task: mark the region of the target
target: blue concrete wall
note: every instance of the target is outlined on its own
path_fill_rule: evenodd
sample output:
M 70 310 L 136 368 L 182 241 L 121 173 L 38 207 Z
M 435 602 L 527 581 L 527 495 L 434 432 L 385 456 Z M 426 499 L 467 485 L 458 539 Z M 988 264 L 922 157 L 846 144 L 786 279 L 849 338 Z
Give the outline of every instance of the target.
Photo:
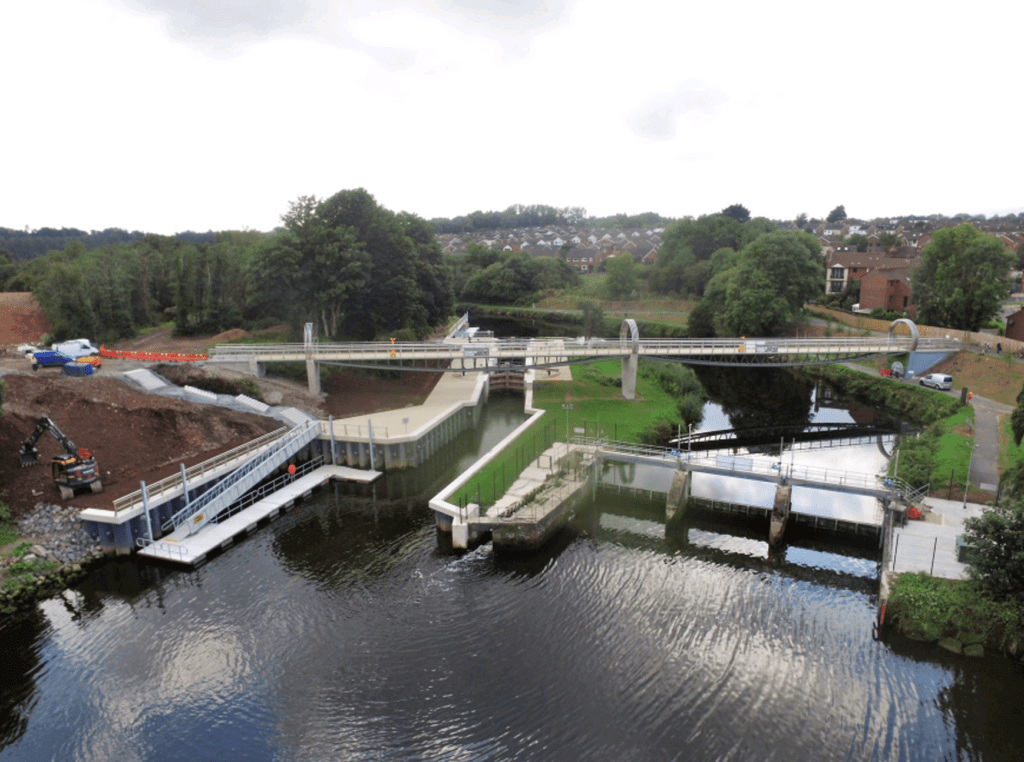
M 909 357 L 907 365 L 906 372 L 908 377 L 917 377 L 926 373 L 937 364 L 949 357 L 952 353 L 944 352 L 912 352 Z

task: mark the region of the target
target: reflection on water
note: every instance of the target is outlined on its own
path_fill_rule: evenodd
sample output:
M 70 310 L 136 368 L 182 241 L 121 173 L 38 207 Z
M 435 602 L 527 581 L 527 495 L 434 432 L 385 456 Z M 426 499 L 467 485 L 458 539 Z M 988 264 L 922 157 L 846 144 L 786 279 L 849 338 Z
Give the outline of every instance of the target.
M 855 544 L 825 535 L 794 533 L 785 548 L 768 548 L 765 522 L 693 511 L 666 529 L 664 494 L 649 498 L 604 487 L 548 545 L 533 555 L 495 554 L 488 543 L 468 553 L 452 552 L 447 536 L 437 534 L 427 500 L 478 450 L 523 419 L 513 410 L 418 472 L 394 472 L 374 488 L 327 488 L 196 571 L 183 572 L 118 560 L 95 571 L 75 591 L 43 603 L 27 616 L 0 621 L 6 657 L 0 704 L 0 760 L 314 760 L 345 759 L 598 761 L 729 760 L 1016 760 L 1024 735 L 1016 716 L 1024 686 L 1020 665 L 995 656 L 972 661 L 896 637 L 871 637 L 877 599 L 877 542 Z M 607 472 L 612 482 L 654 485 L 663 471 L 640 466 Z

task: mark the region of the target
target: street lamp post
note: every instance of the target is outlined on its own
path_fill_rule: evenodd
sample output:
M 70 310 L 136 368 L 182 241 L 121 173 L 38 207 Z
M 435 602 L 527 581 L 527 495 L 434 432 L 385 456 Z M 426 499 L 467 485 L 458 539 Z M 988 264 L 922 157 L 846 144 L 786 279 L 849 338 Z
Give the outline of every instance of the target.
M 963 500 L 962 509 L 966 509 L 967 498 L 970 482 L 970 476 L 971 466 L 973 459 L 973 452 L 979 446 L 975 444 L 971 446 L 970 453 L 969 462 L 966 479 L 965 480 L 965 488 Z

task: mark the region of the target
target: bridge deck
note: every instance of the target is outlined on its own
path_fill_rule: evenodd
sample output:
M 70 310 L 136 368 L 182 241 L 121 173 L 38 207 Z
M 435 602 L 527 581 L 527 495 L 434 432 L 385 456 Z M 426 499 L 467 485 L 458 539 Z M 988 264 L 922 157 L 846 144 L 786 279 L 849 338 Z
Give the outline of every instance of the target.
M 217 345 L 210 353 L 210 362 L 269 362 L 306 360 L 358 364 L 394 364 L 431 361 L 459 361 L 468 365 L 487 366 L 491 361 L 514 362 L 530 358 L 534 364 L 566 363 L 575 358 L 619 358 L 633 353 L 633 343 L 627 340 L 595 339 L 585 341 L 569 338 L 547 338 L 535 340 L 510 339 L 450 340 L 443 342 L 386 342 L 290 344 L 274 345 Z M 810 356 L 845 357 L 862 355 L 903 353 L 910 350 L 914 342 L 908 337 L 866 337 L 862 338 L 750 339 L 681 339 L 641 340 L 636 353 L 643 356 L 698 357 L 761 362 L 791 363 L 794 359 Z M 920 339 L 917 345 L 917 351 L 952 351 L 960 347 L 956 341 L 938 339 Z

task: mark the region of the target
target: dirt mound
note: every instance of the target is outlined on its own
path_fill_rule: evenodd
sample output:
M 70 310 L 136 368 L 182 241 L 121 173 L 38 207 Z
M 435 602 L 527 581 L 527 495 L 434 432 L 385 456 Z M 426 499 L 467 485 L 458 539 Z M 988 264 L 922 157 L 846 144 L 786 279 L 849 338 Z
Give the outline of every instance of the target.
M 215 344 L 222 343 L 250 336 L 249 332 L 243 329 L 235 328 L 237 329 L 231 329 L 211 337 L 207 341 L 211 344 Z
M 5 375 L 6 401 L 0 421 L 0 483 L 15 514 L 28 510 L 41 501 L 59 502 L 59 494 L 50 476 L 48 461 L 62 451 L 56 440 L 47 433 L 39 440 L 40 466 L 22 469 L 18 451 L 42 414 L 50 417 L 77 446 L 87 448 L 96 458 L 105 490 L 101 495 L 86 494 L 73 499 L 76 507 L 110 508 L 114 499 L 139 489 L 141 479 L 151 483 L 179 472 L 181 461 L 188 467 L 281 427 L 281 422 L 261 416 L 138 392 L 120 380 L 95 376 L 82 378 L 11 373 Z
M 0 293 L 0 344 L 38 343 L 51 329 L 51 324 L 39 304 L 30 292 L 12 292 L 10 293 Z

